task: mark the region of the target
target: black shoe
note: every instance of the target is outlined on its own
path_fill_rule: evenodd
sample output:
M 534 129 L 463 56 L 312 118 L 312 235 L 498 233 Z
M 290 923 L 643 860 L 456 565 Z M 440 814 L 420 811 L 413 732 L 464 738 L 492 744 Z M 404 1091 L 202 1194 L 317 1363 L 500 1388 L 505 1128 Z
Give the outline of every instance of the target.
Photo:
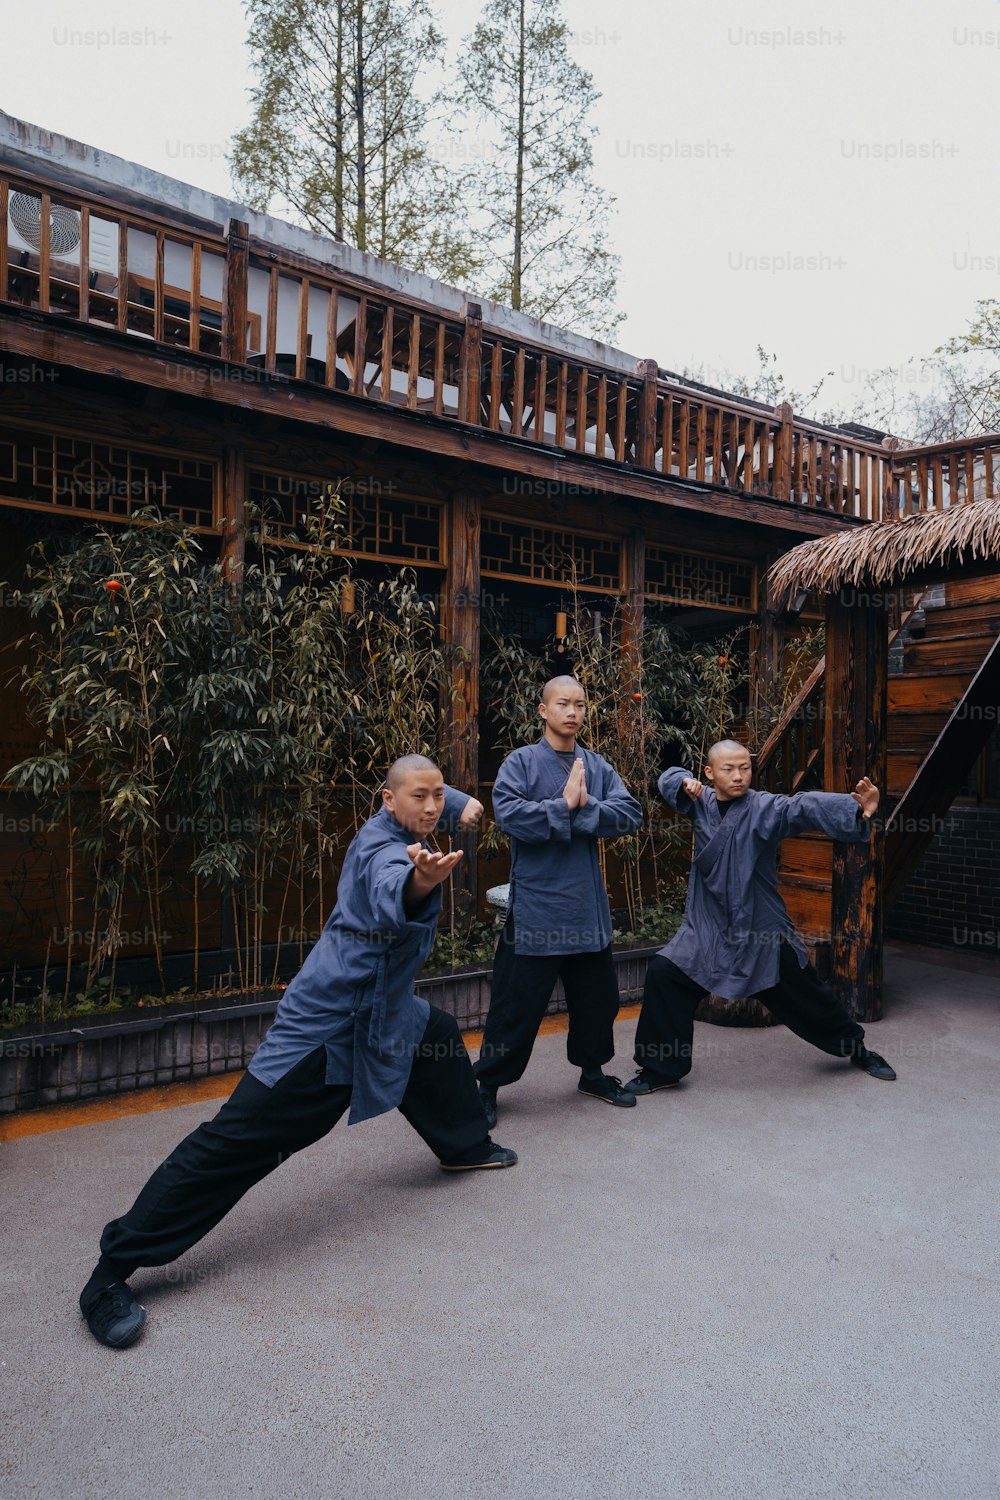
M 619 1078 L 603 1074 L 597 1079 L 592 1080 L 582 1077 L 578 1085 L 579 1092 L 588 1096 L 597 1098 L 615 1106 L 632 1107 L 636 1104 L 635 1096 L 624 1089 Z
M 653 1073 L 647 1069 L 640 1069 L 632 1080 L 624 1085 L 624 1091 L 636 1097 L 646 1096 L 662 1089 L 674 1088 L 678 1086 L 678 1080 L 670 1079 Z
M 140 1336 L 146 1321 L 146 1312 L 125 1282 L 120 1280 L 109 1280 L 107 1275 L 95 1272 L 80 1295 L 80 1308 L 94 1337 L 100 1342 L 112 1348 L 126 1348 Z
M 897 1076 L 894 1070 L 881 1055 L 867 1049 L 862 1044 L 857 1049 L 850 1057 L 850 1062 L 855 1066 L 862 1069 L 874 1078 L 888 1081 L 895 1080 Z
M 487 1136 L 486 1141 L 459 1156 L 448 1161 L 441 1160 L 440 1165 L 442 1170 L 453 1172 L 477 1170 L 487 1168 L 504 1168 L 513 1166 L 519 1160 L 514 1149 L 499 1147 Z
M 479 1096 L 486 1118 L 488 1129 L 494 1128 L 497 1123 L 497 1104 L 496 1093 L 479 1085 Z

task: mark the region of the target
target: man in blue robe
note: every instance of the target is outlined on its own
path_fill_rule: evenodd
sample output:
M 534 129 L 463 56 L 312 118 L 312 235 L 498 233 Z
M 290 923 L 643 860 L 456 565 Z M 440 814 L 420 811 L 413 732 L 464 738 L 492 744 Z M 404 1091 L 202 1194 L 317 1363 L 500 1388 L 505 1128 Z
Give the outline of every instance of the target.
M 890 1080 L 897 1076 L 885 1059 L 864 1047 L 864 1030 L 815 973 L 802 940 L 796 935 L 778 888 L 777 863 L 781 840 L 814 829 L 842 842 L 867 841 L 880 794 L 866 776 L 850 794 L 804 792 L 789 797 L 751 790 L 752 764 L 748 750 L 733 740 L 722 740 L 708 751 L 707 787 L 683 767 L 667 770 L 658 782 L 661 797 L 693 822 L 694 855 L 683 922 L 675 937 L 649 964 L 634 1051 L 639 1073 L 625 1088 L 637 1097 L 675 1086 L 691 1070 L 694 1014 L 700 1000 L 710 992 L 732 1001 L 755 995 L 789 1029 L 824 1052 L 846 1059 L 875 1078 Z
M 280 1000 L 273 1024 L 243 1078 L 217 1115 L 191 1133 L 153 1174 L 130 1209 L 102 1232 L 100 1261 L 82 1293 L 79 1305 L 96 1339 L 123 1349 L 140 1335 L 146 1316 L 126 1281 L 138 1267 L 169 1264 L 209 1232 L 255 1183 L 294 1153 L 325 1136 L 349 1108 L 349 1125 L 398 1108 L 450 1172 L 512 1166 L 517 1154 L 492 1143 L 468 1055 L 455 1019 L 414 994 L 413 981 L 432 948 L 442 904 L 441 887 L 463 854 L 433 852 L 425 842 L 436 828 L 474 827 L 484 812 L 481 803 L 446 786 L 437 767 L 423 756 L 405 756 L 390 767 L 380 811 L 362 826 L 345 856 L 335 907 L 316 944 Z
M 613 1025 L 620 1003 L 611 949 L 612 928 L 608 898 L 599 862 L 599 839 L 627 836 L 641 825 L 642 809 L 608 761 L 576 743 L 588 709 L 584 689 L 574 677 L 559 676 L 546 683 L 539 710 L 545 729 L 538 743 L 517 749 L 503 760 L 491 795 L 499 828 L 510 836 L 512 864 L 507 922 L 497 947 L 489 1010 L 479 1059 L 474 1066 L 488 1120 L 496 1123 L 496 1090 L 522 1077 L 556 981 L 562 979 L 569 1016 L 567 1051 L 569 1062 L 581 1069 L 579 1092 L 615 1105 L 631 1106 L 635 1099 L 623 1090 L 619 1079 L 603 1074 L 603 1064 L 614 1056 Z

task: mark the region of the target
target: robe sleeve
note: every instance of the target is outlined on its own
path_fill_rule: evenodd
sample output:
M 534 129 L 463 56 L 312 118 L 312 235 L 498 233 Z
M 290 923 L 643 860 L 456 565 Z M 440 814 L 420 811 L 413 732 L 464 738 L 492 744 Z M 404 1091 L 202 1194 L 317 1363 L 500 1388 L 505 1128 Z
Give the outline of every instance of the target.
M 572 832 L 577 835 L 585 834 L 602 838 L 625 837 L 642 825 L 642 806 L 628 791 L 617 772 L 607 762 L 601 762 L 602 782 L 600 796 L 593 795 L 588 786 L 588 800 L 584 807 L 572 810 L 570 816 Z
M 427 920 L 440 906 L 440 886 L 432 890 L 418 906 L 408 914 L 405 908 L 405 886 L 415 867 L 402 846 L 398 844 L 376 850 L 360 873 L 372 918 L 374 931 L 387 936 L 400 933 L 411 925 L 425 924 Z M 420 841 L 414 835 L 414 842 Z
M 768 842 L 776 842 L 789 836 L 808 831 L 819 831 L 841 842 L 867 842 L 870 836 L 872 821 L 859 816 L 859 806 L 849 794 L 814 792 L 804 792 L 789 796 L 758 793 L 758 816 L 754 829 L 756 836 Z
M 445 783 L 444 808 L 436 830 L 448 834 L 457 833 L 459 826 L 459 821 L 466 805 L 471 799 L 470 795 L 459 791 Z
M 697 779 L 691 771 L 681 767 L 671 767 L 660 776 L 658 783 L 658 789 L 661 797 L 680 814 L 689 817 L 693 816 L 695 803 L 681 788 L 684 780 L 688 778 Z
M 526 844 L 542 844 L 552 840 L 568 842 L 572 835 L 570 810 L 563 796 L 539 800 L 531 799 L 526 760 L 516 755 L 508 757 L 500 767 L 492 792 L 492 800 L 497 824 L 502 832 Z

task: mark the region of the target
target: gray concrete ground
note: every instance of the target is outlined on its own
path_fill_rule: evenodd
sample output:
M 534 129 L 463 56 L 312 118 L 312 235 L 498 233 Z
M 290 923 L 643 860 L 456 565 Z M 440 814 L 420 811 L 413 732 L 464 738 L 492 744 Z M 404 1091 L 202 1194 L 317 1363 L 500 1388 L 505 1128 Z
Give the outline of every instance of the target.
M 496 1138 L 521 1152 L 521 1165 L 507 1172 L 446 1178 L 398 1114 L 333 1134 L 259 1185 L 212 1235 L 172 1267 L 135 1276 L 150 1319 L 140 1344 L 117 1354 L 93 1342 L 75 1307 L 104 1220 L 125 1208 L 151 1168 L 214 1107 L 200 1104 L 28 1138 L 4 1147 L 5 1250 L 2 1260 L 2 1494 L 6 1497 L 321 1497 L 325 1500 L 604 1500 L 604 1496 L 975 1500 L 1000 1494 L 997 1313 L 999 965 L 961 955 L 898 948 L 889 953 L 886 1016 L 868 1038 L 898 1066 L 898 1083 L 877 1082 L 808 1048 L 784 1029 L 735 1031 L 700 1025 L 692 1079 L 625 1112 L 577 1097 L 561 1034 L 541 1038 L 524 1083 L 503 1094 Z M 632 1022 L 619 1025 L 617 1070 L 629 1077 Z

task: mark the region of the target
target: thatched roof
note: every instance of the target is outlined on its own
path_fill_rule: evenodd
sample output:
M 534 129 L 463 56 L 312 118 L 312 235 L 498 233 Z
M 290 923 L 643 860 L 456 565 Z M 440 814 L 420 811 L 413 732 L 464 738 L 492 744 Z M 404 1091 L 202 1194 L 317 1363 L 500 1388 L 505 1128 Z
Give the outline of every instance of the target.
M 979 559 L 1000 561 L 1000 500 L 984 500 L 923 513 L 904 519 L 879 522 L 802 543 L 781 557 L 768 573 L 776 595 L 805 588 L 831 592 L 845 586 L 894 586 L 927 569 L 971 563 Z

